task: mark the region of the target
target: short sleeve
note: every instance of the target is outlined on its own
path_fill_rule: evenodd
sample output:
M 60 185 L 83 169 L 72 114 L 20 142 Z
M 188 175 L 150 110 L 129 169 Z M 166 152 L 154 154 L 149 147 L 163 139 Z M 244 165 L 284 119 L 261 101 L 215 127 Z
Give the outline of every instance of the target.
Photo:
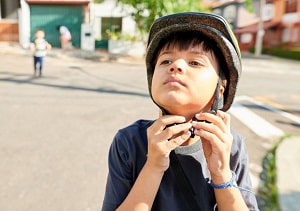
M 234 141 L 232 146 L 231 163 L 231 169 L 236 173 L 237 177 L 237 184 L 238 186 L 248 190 L 252 190 L 252 183 L 250 178 L 249 165 L 249 161 L 247 149 L 245 144 L 244 141 L 243 137 L 235 133 L 233 133 Z M 248 192 L 250 191 L 241 190 L 241 193 L 250 211 L 255 211 L 259 210 L 258 207 L 256 198 L 254 193 Z
M 119 131 L 116 135 L 110 147 L 108 160 L 109 164 L 109 174 L 108 174 L 104 200 L 103 204 L 102 211 L 108 211 L 115 210 L 122 202 L 128 194 L 132 186 L 132 182 L 133 180 L 131 172 L 131 168 L 129 160 L 128 148 L 126 145 L 126 137 Z

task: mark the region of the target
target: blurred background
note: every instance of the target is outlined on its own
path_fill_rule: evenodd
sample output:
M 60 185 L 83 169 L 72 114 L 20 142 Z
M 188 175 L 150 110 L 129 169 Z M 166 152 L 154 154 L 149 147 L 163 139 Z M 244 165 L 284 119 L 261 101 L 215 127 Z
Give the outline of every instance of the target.
M 242 50 L 243 72 L 235 101 L 229 112 L 232 116 L 232 128 L 245 136 L 250 159 L 250 172 L 254 188 L 261 210 L 296 210 L 300 195 L 299 163 L 300 137 L 300 0 L 163 0 L 147 0 L 141 1 L 125 0 L 0 0 L 0 206 L 0 210 L 16 211 L 39 210 L 80 210 L 88 211 L 101 209 L 107 174 L 107 154 L 111 142 L 116 131 L 138 119 L 156 119 L 158 110 L 152 102 L 148 94 L 144 61 L 145 49 L 149 28 L 154 19 L 167 14 L 186 11 L 210 12 L 221 15 L 229 22 Z M 33 67 L 32 52 L 29 47 L 35 38 L 34 34 L 37 29 L 44 29 L 45 38 L 53 47 L 45 58 L 43 77 L 35 77 Z M 60 25 L 66 26 L 73 37 L 67 49 L 61 49 L 60 34 L 56 27 Z

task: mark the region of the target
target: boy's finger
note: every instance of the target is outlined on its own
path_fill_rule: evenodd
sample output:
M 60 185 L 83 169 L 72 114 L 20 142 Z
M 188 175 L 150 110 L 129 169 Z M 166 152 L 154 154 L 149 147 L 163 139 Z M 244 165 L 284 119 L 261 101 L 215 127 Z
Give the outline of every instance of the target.
M 217 116 L 219 116 L 228 128 L 229 126 L 230 128 L 231 121 L 231 117 L 228 113 L 218 110 L 217 112 Z
M 208 113 L 204 113 L 198 114 L 195 116 L 198 121 L 205 121 L 211 123 L 212 123 L 217 126 L 224 132 L 228 132 L 229 126 L 228 128 L 228 124 L 230 127 L 230 115 L 225 113 L 226 112 L 218 111 L 219 112 L 215 115 Z
M 177 147 L 181 145 L 190 138 L 191 134 L 191 133 L 189 130 L 187 131 L 183 134 L 175 138 L 168 141 L 167 143 L 170 150 L 174 150 Z
M 181 116 L 169 115 L 167 115 L 162 117 L 158 119 L 157 119 L 153 125 L 153 130 L 159 132 L 163 131 L 165 129 L 170 125 L 182 123 L 186 122 L 185 121 L 185 117 Z
M 188 130 L 192 127 L 192 124 L 189 122 L 185 123 L 184 123 L 171 126 L 166 128 L 161 134 L 163 135 L 164 139 L 165 140 L 169 140 L 173 138 L 174 137 L 175 137 Z

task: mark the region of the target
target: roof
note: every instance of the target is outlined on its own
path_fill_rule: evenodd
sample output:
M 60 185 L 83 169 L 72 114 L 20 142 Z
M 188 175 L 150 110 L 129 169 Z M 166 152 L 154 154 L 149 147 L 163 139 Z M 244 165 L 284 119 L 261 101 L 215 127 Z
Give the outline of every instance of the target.
M 234 31 L 235 34 L 252 33 L 253 33 L 257 32 L 258 24 L 259 23 L 254 23 L 256 24 L 252 24 L 239 29 L 235 30 Z M 265 29 L 268 29 L 274 27 L 276 27 L 280 25 L 280 21 L 265 21 L 263 25 L 264 30 Z
M 56 4 L 73 5 L 85 5 L 90 3 L 90 0 L 27 0 L 25 1 L 29 4 Z
M 236 3 L 244 2 L 244 0 L 203 0 L 202 3 L 203 4 L 206 6 L 211 8 L 215 8 L 227 5 L 227 4 L 231 4 Z

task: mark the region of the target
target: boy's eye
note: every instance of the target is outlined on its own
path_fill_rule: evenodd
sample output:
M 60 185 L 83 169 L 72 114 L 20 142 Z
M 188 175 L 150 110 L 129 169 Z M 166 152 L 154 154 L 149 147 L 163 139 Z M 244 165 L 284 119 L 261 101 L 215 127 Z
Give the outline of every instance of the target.
M 164 60 L 160 63 L 163 64 L 171 64 L 171 60 Z
M 203 66 L 201 65 L 203 64 L 198 61 L 193 61 L 189 62 L 190 65 L 195 66 Z

